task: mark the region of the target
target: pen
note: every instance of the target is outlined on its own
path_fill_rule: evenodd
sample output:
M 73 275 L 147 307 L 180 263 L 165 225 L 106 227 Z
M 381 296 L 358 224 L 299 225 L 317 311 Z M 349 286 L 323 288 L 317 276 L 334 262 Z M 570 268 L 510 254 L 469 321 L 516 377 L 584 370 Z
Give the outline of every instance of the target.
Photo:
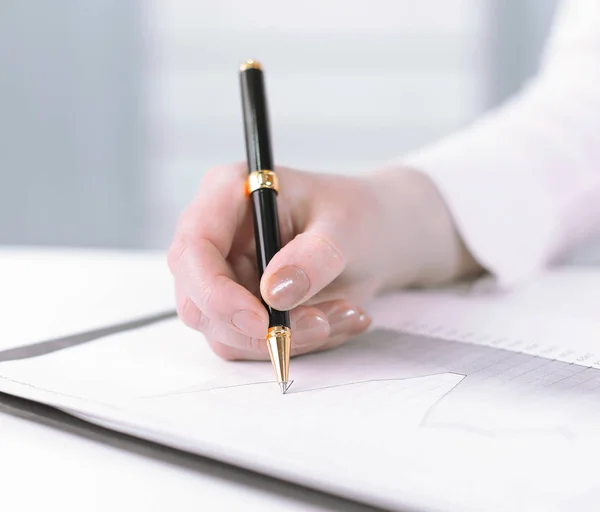
M 281 247 L 277 200 L 279 189 L 278 177 L 274 171 L 263 70 L 260 64 L 252 59 L 243 63 L 240 68 L 240 78 L 248 173 L 246 184 L 246 192 L 250 196 L 253 212 L 257 259 L 258 279 L 260 280 L 269 262 Z M 279 311 L 272 308 L 262 299 L 269 316 L 269 326 L 266 341 L 278 384 L 284 394 L 291 384 L 289 375 L 291 335 L 289 311 Z

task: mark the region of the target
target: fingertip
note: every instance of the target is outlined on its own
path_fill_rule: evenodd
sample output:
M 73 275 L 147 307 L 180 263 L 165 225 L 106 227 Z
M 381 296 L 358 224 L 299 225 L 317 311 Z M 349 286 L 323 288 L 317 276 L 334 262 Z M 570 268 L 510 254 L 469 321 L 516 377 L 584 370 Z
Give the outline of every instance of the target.
M 325 288 L 341 274 L 345 266 L 344 256 L 333 236 L 321 227 L 312 228 L 298 235 L 281 249 L 270 262 L 265 271 L 260 288 L 261 294 L 266 302 L 273 307 L 280 310 L 290 310 L 305 302 Z
M 298 266 L 292 265 L 286 265 L 278 269 L 272 273 L 267 272 L 261 281 L 260 286 L 261 294 L 267 304 L 276 309 L 283 311 L 287 311 L 292 309 L 300 303 L 308 293 L 310 289 L 310 281 L 308 276 L 304 270 Z
M 166 260 L 167 266 L 170 272 L 174 276 L 176 276 L 178 268 L 179 263 L 184 255 L 186 248 L 186 244 L 185 244 L 182 236 L 176 235 L 170 245 L 166 255 Z
M 371 318 L 365 311 L 360 308 L 350 308 L 348 318 L 352 320 L 344 326 L 337 325 L 333 327 L 330 336 L 327 341 L 316 349 L 319 352 L 334 349 L 342 345 L 368 330 L 372 322 Z
M 307 352 L 315 349 L 327 341 L 330 333 L 330 327 L 326 317 L 321 310 L 313 307 L 300 307 L 292 311 L 292 348 L 294 355 Z
M 340 335 L 349 336 L 357 335 L 367 329 L 371 323 L 371 317 L 361 308 L 353 305 L 346 300 L 340 299 L 319 304 L 314 307 L 321 309 L 326 316 L 330 327 L 330 338 L 334 338 Z
M 356 334 L 362 333 L 368 330 L 372 323 L 372 318 L 365 311 L 360 308 L 358 308 L 359 315 L 357 320 L 356 327 L 357 327 Z

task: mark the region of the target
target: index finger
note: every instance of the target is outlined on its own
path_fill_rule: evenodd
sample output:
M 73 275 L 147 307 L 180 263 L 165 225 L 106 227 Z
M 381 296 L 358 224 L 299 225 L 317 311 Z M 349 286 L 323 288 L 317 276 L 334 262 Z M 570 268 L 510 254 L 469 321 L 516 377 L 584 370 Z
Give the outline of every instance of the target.
M 227 261 L 238 228 L 248 209 L 243 185 L 245 174 L 241 166 L 211 169 L 204 179 L 196 198 L 182 216 L 175 238 L 168 255 L 168 263 L 179 287 L 184 290 L 202 313 L 218 324 L 232 328 L 243 334 L 253 337 L 263 337 L 267 335 L 268 320 L 266 310 L 258 298 L 236 281 L 234 273 Z

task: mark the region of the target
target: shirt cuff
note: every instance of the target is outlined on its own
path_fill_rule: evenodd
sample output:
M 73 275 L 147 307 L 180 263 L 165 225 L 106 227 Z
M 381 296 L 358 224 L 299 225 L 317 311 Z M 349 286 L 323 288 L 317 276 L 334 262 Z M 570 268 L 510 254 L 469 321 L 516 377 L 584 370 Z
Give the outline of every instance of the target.
M 535 276 L 550 262 L 555 244 L 558 212 L 551 200 L 542 174 L 536 171 L 535 157 L 527 146 L 527 136 L 521 142 L 510 130 L 510 126 L 501 122 L 483 123 L 479 126 L 402 158 L 402 164 L 414 168 L 428 176 L 434 183 L 449 208 L 459 235 L 475 260 L 494 277 L 499 288 L 510 288 Z

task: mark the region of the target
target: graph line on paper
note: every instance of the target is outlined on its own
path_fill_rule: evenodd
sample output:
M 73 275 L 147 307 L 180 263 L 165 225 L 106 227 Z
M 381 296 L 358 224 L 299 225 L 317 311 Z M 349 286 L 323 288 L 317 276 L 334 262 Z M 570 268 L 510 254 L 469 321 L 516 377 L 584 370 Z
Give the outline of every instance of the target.
M 436 338 L 381 331 L 333 351 L 303 357 L 293 361 L 297 388 L 277 404 L 291 419 L 297 410 L 338 421 L 358 410 L 381 424 L 414 425 L 424 428 L 460 428 L 488 435 L 528 435 L 546 432 L 569 436 L 600 429 L 600 370 L 593 368 L 487 346 L 478 346 Z M 177 409 L 204 408 L 212 400 L 207 395 L 214 397 L 215 406 L 227 407 L 228 402 L 239 409 L 239 393 L 248 394 L 247 407 L 264 407 L 267 415 L 272 404 L 271 399 L 261 400 L 266 396 L 271 396 L 272 383 L 245 385 L 241 381 L 237 386 L 204 384 L 179 394 L 170 394 L 167 406 L 171 414 L 177 414 Z M 197 392 L 203 394 L 202 400 L 198 400 Z M 331 373 L 332 368 L 345 370 Z

